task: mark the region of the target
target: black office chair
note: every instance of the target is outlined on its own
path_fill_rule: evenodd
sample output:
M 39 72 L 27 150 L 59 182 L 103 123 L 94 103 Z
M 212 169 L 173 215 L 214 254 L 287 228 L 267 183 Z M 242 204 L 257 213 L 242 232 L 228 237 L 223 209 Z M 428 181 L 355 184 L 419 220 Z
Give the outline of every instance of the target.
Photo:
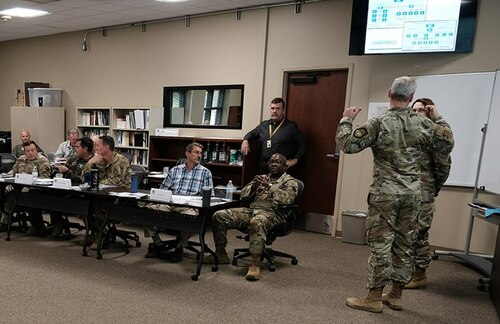
M 298 264 L 298 259 L 293 255 L 284 252 L 273 250 L 271 246 L 274 241 L 279 237 L 282 237 L 290 234 L 292 230 L 294 222 L 297 217 L 297 203 L 304 189 L 304 183 L 300 180 L 296 179 L 298 186 L 298 193 L 295 201 L 291 204 L 278 206 L 280 211 L 289 213 L 285 223 L 279 224 L 270 230 L 268 232 L 261 258 L 261 261 L 265 259 L 269 262 L 269 271 L 274 272 L 276 268 L 274 261 L 275 257 L 282 257 L 291 259 L 291 264 L 294 265 Z M 240 248 L 234 250 L 232 265 L 237 266 L 238 260 L 244 258 L 251 256 L 248 248 Z M 237 237 L 249 242 L 248 228 L 246 229 L 240 229 L 240 231 L 247 235 Z
M 6 173 L 10 171 L 14 165 L 17 159 L 18 158 L 14 155 L 9 153 L 0 153 L 0 173 Z
M 117 237 L 123 240 L 126 246 L 125 251 L 127 254 L 130 245 L 128 240 L 136 242 L 135 243 L 136 248 L 141 246 L 140 238 L 137 233 L 133 231 L 129 231 L 117 229 L 115 221 L 109 220 L 107 223 L 107 229 L 105 239 L 108 243 L 116 242 Z M 132 164 L 131 169 L 133 176 L 137 176 L 139 185 L 140 187 L 145 177 L 146 170 L 143 166 Z

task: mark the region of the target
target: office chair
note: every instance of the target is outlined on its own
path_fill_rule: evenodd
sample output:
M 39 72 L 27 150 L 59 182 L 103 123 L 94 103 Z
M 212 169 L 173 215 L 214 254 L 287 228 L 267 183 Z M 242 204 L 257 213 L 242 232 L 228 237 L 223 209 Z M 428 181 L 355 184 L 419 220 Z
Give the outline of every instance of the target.
M 122 151 L 121 151 L 118 153 L 122 155 L 122 156 L 126 157 L 130 165 L 132 162 L 132 154 L 128 152 Z
M 9 153 L 0 153 L 0 173 L 6 173 L 10 171 L 14 165 L 17 159 L 18 158 L 14 155 Z
M 293 255 L 284 252 L 273 250 L 271 246 L 274 241 L 279 237 L 285 236 L 291 233 L 293 226 L 293 224 L 297 217 L 297 203 L 304 189 L 304 183 L 300 180 L 296 179 L 298 186 L 298 192 L 295 201 L 291 204 L 278 206 L 278 209 L 282 212 L 289 212 L 286 222 L 279 224 L 270 230 L 268 232 L 261 258 L 261 261 L 265 259 L 269 262 L 269 271 L 274 272 L 276 268 L 274 261 L 275 257 L 282 257 L 291 259 L 291 264 L 294 265 L 298 264 L 298 259 Z M 232 265 L 237 266 L 238 260 L 244 258 L 251 256 L 248 248 L 240 248 L 234 250 Z M 245 229 L 239 229 L 242 233 L 247 234 L 244 236 L 236 236 L 249 242 L 248 228 Z
M 107 223 L 107 230 L 105 238 L 105 241 L 110 242 L 116 242 L 117 237 L 123 240 L 125 244 L 125 253 L 128 253 L 129 247 L 130 246 L 129 241 L 134 241 L 136 247 L 140 247 L 141 245 L 140 239 L 137 233 L 133 231 L 129 231 L 117 229 L 116 225 L 117 223 L 110 219 Z M 138 177 L 139 187 L 141 185 L 145 177 L 147 171 L 143 166 L 132 164 L 131 167 L 132 174 Z

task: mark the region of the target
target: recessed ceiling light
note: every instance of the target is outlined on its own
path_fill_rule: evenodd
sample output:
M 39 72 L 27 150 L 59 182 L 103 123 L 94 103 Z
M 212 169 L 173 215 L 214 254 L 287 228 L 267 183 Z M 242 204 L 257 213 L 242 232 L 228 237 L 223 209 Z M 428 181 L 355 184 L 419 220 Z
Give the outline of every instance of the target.
M 40 10 L 22 8 L 16 7 L 17 8 L 8 9 L 1 11 L 0 10 L 0 15 L 7 15 L 13 17 L 19 17 L 28 18 L 41 16 L 49 14 L 49 12 Z
M 154 1 L 163 2 L 185 2 L 190 0 L 156 0 Z

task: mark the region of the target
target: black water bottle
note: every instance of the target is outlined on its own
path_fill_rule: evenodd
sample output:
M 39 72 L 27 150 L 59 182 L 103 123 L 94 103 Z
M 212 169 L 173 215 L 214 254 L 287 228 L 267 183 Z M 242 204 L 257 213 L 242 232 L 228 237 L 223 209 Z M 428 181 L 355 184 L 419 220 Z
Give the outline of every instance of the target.
M 99 188 L 99 171 L 96 165 L 94 164 L 91 168 L 91 175 L 90 188 L 93 189 L 98 190 Z

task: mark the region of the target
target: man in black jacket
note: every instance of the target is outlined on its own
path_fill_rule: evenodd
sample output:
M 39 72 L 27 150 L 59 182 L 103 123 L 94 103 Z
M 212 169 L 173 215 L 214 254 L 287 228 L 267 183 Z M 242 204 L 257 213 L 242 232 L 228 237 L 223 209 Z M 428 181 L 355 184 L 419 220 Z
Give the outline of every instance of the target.
M 267 165 L 271 156 L 276 153 L 281 153 L 286 157 L 287 169 L 293 166 L 304 157 L 306 148 L 306 140 L 300 131 L 296 123 L 285 118 L 285 101 L 281 98 L 276 98 L 271 101 L 270 109 L 271 119 L 264 121 L 251 131 L 246 134 L 241 146 L 241 150 L 244 155 L 250 153 L 249 141 L 259 140 L 262 144 L 259 166 L 259 173 L 266 173 L 268 170 Z

